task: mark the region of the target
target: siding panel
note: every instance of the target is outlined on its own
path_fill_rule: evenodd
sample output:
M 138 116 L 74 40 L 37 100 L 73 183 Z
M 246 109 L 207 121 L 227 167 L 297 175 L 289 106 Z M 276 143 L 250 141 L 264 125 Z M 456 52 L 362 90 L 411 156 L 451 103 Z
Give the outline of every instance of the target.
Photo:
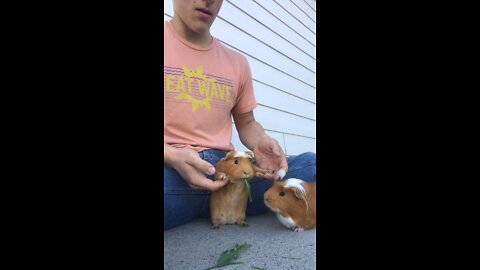
M 314 0 L 303 0 L 315 11 L 315 15 L 316 13 L 316 1 Z
M 307 119 L 290 114 L 280 111 L 259 105 L 254 111 L 255 117 L 259 123 L 261 123 L 264 128 L 268 130 L 301 135 L 302 136 L 311 138 L 315 138 L 315 121 Z
M 315 88 L 311 86 L 291 78 L 274 68 L 263 63 L 258 60 L 247 55 L 246 56 L 250 66 L 253 78 L 259 81 L 292 94 L 314 101 L 315 99 Z
M 299 98 L 278 90 L 267 85 L 254 81 L 253 84 L 255 90 L 255 94 L 258 104 L 264 105 L 270 107 L 276 108 L 280 110 L 285 111 L 289 113 L 299 115 L 316 121 L 315 109 L 317 108 L 315 104 Z
M 172 0 L 164 0 L 164 13 L 168 14 L 169 15 L 173 16 L 173 4 Z
M 302 153 L 309 152 L 315 152 L 315 148 L 316 140 L 302 137 L 285 134 L 285 139 L 286 149 L 285 151 L 287 155 L 298 155 Z
M 275 2 L 279 5 L 289 14 L 294 17 L 295 20 L 305 27 L 314 34 L 316 34 L 316 25 L 314 21 L 303 13 L 301 9 L 300 9 L 294 4 L 289 0 L 272 0 Z
M 316 66 L 315 59 L 310 55 L 293 44 L 281 36 L 265 26 L 261 22 L 246 11 L 226 1 L 222 4 L 222 10 L 232 15 L 229 19 L 229 21 L 239 28 L 253 36 L 258 40 L 265 43 L 270 47 L 291 59 L 299 64 L 304 66 L 310 70 L 316 73 Z M 248 1 L 243 1 L 243 3 L 248 3 Z M 257 10 L 261 10 L 261 8 L 257 8 Z M 272 19 L 275 19 L 271 16 Z
M 316 37 L 314 33 L 301 23 L 294 17 L 290 14 L 286 12 L 284 8 L 276 3 L 272 0 L 262 1 L 264 0 L 252 0 L 256 3 L 262 6 L 266 10 L 275 15 L 279 20 L 279 22 L 282 22 L 310 42 L 316 47 Z M 237 0 L 242 1 L 244 0 Z
M 309 18 L 315 22 L 316 22 L 316 13 L 314 9 L 305 2 L 305 0 L 291 0 L 291 2 L 295 5 L 300 9 L 301 9 L 303 13 L 307 15 Z
M 211 33 L 221 41 L 234 47 L 238 50 L 255 58 L 260 60 L 265 63 L 301 81 L 310 86 L 315 86 L 315 73 L 284 56 L 253 37 L 241 31 L 240 31 L 229 22 L 225 21 L 222 17 L 218 17 L 215 21 L 211 28 Z
M 277 34 L 307 53 L 315 59 L 316 59 L 316 48 L 311 42 L 300 35 L 295 31 L 289 27 L 285 24 L 280 22 L 274 15 L 264 8 L 253 1 L 228 1 L 228 2 L 242 10 L 246 13 L 252 17 L 260 21 L 260 23 L 264 25 Z

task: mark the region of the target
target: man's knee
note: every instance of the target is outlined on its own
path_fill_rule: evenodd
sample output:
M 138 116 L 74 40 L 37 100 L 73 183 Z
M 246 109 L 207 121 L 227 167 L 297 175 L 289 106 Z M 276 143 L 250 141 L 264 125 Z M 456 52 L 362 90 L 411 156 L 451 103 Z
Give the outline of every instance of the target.
M 310 152 L 305 152 L 300 155 L 302 158 L 310 163 L 310 162 L 314 164 L 316 164 L 316 153 Z
M 296 162 L 299 166 L 303 167 L 316 166 L 316 153 L 310 152 L 306 152 L 301 154 L 296 157 Z
M 316 154 L 312 152 L 306 152 L 293 157 L 289 161 L 289 170 L 284 178 L 296 178 L 301 179 L 305 181 L 316 181 Z

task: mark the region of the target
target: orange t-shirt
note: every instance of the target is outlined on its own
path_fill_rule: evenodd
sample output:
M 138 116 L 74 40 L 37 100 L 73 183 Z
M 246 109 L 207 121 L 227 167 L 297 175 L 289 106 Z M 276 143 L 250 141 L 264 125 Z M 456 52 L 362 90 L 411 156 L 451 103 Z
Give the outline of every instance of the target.
M 243 55 L 228 48 L 215 39 L 207 46 L 203 47 L 190 43 L 177 33 L 170 22 L 166 21 L 164 25 L 164 142 L 175 147 L 181 148 L 186 147 L 200 151 L 208 148 L 229 151 L 235 149 L 231 143 L 232 129 L 232 113 L 245 113 L 253 110 L 257 104 L 254 96 L 251 73 L 247 60 Z

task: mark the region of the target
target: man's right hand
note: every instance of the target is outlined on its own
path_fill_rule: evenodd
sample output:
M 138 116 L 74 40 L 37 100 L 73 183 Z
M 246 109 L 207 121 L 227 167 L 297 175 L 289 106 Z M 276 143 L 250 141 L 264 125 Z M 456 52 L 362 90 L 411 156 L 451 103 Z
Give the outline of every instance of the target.
M 204 174 L 211 175 L 215 174 L 215 168 L 209 163 L 201 159 L 195 150 L 186 148 L 179 149 L 165 145 L 165 146 L 169 148 L 168 159 L 164 153 L 164 157 L 165 163 L 176 170 L 180 175 L 189 185 L 191 187 L 195 189 L 203 189 L 211 191 L 215 191 L 226 185 L 229 181 L 213 181 L 207 178 Z

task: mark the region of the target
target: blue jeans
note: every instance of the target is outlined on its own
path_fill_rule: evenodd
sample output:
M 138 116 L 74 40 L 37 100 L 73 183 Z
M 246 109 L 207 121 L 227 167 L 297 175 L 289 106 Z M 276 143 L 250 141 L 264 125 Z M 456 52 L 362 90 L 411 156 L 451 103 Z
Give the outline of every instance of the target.
M 186 223 L 196 218 L 209 218 L 209 198 L 210 192 L 205 190 L 197 190 L 190 187 L 180 176 L 174 169 L 164 166 L 164 231 Z M 296 178 L 311 182 L 316 181 L 316 154 L 308 152 L 297 156 L 291 156 L 287 157 L 289 169 L 284 179 L 292 178 Z M 247 210 L 247 215 L 256 215 L 266 213 L 270 211 L 264 204 L 263 194 L 272 186 L 271 180 L 264 180 L 253 178 L 251 181 L 251 190 L 252 202 L 248 201 Z M 214 165 L 227 154 L 217 150 L 206 150 L 198 153 L 202 159 Z

